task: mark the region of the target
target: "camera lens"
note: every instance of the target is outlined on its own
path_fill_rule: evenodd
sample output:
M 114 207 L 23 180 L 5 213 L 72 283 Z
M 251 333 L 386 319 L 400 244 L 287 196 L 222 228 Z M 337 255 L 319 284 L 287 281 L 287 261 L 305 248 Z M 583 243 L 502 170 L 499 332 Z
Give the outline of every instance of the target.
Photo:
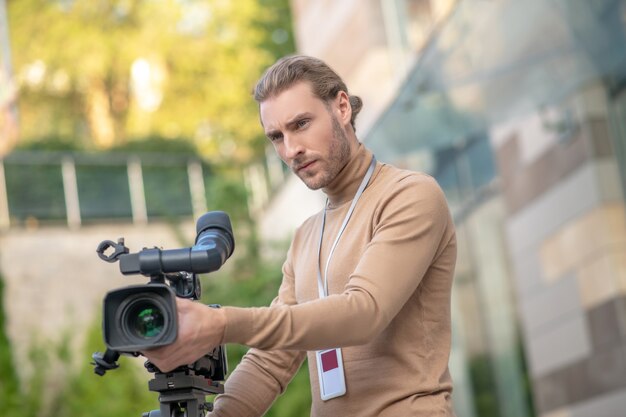
M 109 349 L 121 352 L 136 352 L 173 343 L 177 336 L 177 326 L 176 299 L 174 291 L 168 285 L 157 283 L 126 287 L 109 292 L 105 297 L 103 316 L 103 330 L 105 343 Z
M 129 331 L 135 336 L 145 339 L 151 339 L 159 336 L 165 328 L 165 318 L 161 309 L 150 300 L 136 300 L 138 301 L 128 308 L 125 322 Z

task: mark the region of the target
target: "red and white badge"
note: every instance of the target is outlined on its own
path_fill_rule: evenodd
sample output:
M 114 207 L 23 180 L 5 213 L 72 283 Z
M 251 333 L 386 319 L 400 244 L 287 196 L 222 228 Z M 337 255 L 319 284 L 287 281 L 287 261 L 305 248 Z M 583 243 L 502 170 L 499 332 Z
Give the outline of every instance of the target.
M 337 348 L 316 352 L 317 366 L 320 388 L 321 399 L 325 401 L 337 397 L 344 395 L 346 392 L 346 387 L 341 349 Z

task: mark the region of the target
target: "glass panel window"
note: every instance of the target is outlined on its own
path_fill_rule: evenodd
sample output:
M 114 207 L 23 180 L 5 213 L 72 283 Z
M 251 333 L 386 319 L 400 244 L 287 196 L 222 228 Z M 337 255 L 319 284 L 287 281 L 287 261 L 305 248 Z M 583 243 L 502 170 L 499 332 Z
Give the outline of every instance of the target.
M 98 165 L 76 165 L 76 172 L 81 214 L 83 220 L 97 219 L 132 218 L 132 211 L 127 170 L 127 166 L 123 164 L 114 166 Z
M 162 217 L 184 215 L 192 215 L 191 198 L 186 165 L 182 166 L 160 166 L 144 165 L 142 169 L 145 195 L 148 214 L 149 217 Z
M 9 210 L 13 221 L 22 221 L 30 219 L 41 220 L 64 220 L 66 216 L 63 183 L 60 165 L 17 163 L 12 163 L 5 160 L 5 171 Z

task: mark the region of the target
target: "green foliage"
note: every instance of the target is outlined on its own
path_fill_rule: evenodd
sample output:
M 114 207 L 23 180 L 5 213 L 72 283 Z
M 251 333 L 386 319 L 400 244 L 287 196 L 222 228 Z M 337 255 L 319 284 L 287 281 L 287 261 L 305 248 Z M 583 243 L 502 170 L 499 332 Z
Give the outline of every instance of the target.
M 236 175 L 222 175 L 218 170 L 214 175 L 211 171 L 205 170 L 205 184 L 207 196 L 207 204 L 210 210 L 221 210 L 227 212 L 231 218 L 234 230 L 239 231 L 244 229 L 250 227 L 247 198 L 247 191 L 241 177 Z
M 532 382 L 530 374 L 528 370 L 528 366 L 521 337 L 518 335 L 517 339 L 515 355 L 520 364 L 523 371 L 522 377 L 523 399 L 525 400 L 528 410 L 535 410 L 532 389 Z
M 474 393 L 474 398 L 477 415 L 483 417 L 499 417 L 498 401 L 491 360 L 487 354 L 474 356 L 470 361 L 469 366 L 471 380 Z
M 82 149 L 82 144 L 79 142 L 69 137 L 61 136 L 43 136 L 45 137 L 32 138 L 31 141 L 19 143 L 16 147 L 17 150 L 28 151 L 34 150 L 37 151 L 78 151 Z
M 125 153 L 147 153 L 154 152 L 166 154 L 180 154 L 195 155 L 199 152 L 196 145 L 191 139 L 184 137 L 171 138 L 158 135 L 151 135 L 144 137 L 140 137 L 115 146 L 110 151 Z
M 16 384 L 17 389 L 12 392 L 7 394 L 6 402 L 0 401 L 2 408 L 4 417 L 39 417 L 42 406 L 42 402 L 45 383 L 44 383 L 50 352 L 41 347 L 36 346 L 30 349 L 28 357 L 30 366 L 36 371 L 28 381 L 24 381 L 21 385 L 15 373 L 13 375 L 14 381 L 9 375 L 8 382 Z
M 257 107 L 249 93 L 263 70 L 279 56 L 294 51 L 288 0 L 244 0 L 232 1 L 210 0 L 187 1 L 115 0 L 75 0 L 71 1 L 21 0 L 8 2 L 8 15 L 14 67 L 19 86 L 21 132 L 24 139 L 58 136 L 74 138 L 86 148 L 106 148 L 150 135 L 193 138 L 203 155 L 218 160 L 225 158 L 246 161 L 262 155 L 264 140 L 258 125 Z
M 14 366 L 13 358 L 10 341 L 7 336 L 5 327 L 6 319 L 3 302 L 4 298 L 4 281 L 0 275 L 0 375 L 3 375 L 0 379 L 0 408 L 4 410 L 9 409 L 13 409 L 19 405 L 20 401 L 19 394 L 19 381 Z
M 486 353 L 473 356 L 469 361 L 469 371 L 472 388 L 474 395 L 474 400 L 476 415 L 482 417 L 498 417 L 502 415 L 501 404 L 502 398 L 498 396 L 498 388 L 505 392 L 507 388 L 503 387 L 497 387 L 494 372 L 494 368 L 493 357 Z M 522 379 L 523 399 L 526 403 L 526 408 L 531 414 L 534 409 L 531 388 L 531 383 L 521 340 L 519 336 L 515 348 L 514 355 L 512 359 L 520 362 L 521 373 L 520 378 Z
M 282 276 L 279 265 L 261 262 L 250 257 L 243 257 L 240 262 L 235 264 L 237 268 L 233 271 L 222 271 L 204 276 L 202 280 L 203 296 L 203 301 L 210 305 L 216 303 L 225 305 L 246 307 L 255 306 L 267 306 L 277 294 Z M 254 271 L 254 275 L 245 276 L 242 271 Z
M 89 329 L 85 351 L 85 359 L 79 369 L 68 378 L 62 391 L 55 400 L 47 417 L 63 417 L 67 416 L 78 417 L 140 416 L 144 412 L 159 408 L 158 395 L 148 390 L 147 382 L 150 375 L 141 367 L 142 359 L 123 356 L 119 360 L 120 367 L 102 377 L 95 374 L 89 360 L 91 352 L 100 351 L 104 348 L 102 340 L 101 327 L 98 322 Z

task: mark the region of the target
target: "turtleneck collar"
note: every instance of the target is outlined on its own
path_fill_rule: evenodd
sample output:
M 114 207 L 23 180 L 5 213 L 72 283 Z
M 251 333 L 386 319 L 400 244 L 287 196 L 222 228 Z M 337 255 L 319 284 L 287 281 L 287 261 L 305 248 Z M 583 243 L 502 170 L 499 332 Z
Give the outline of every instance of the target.
M 338 174 L 328 186 L 323 188 L 323 191 L 327 196 L 329 200 L 329 207 L 336 207 L 348 201 L 352 200 L 361 182 L 367 171 L 373 155 L 362 143 L 359 143 L 357 150 L 343 169 Z

